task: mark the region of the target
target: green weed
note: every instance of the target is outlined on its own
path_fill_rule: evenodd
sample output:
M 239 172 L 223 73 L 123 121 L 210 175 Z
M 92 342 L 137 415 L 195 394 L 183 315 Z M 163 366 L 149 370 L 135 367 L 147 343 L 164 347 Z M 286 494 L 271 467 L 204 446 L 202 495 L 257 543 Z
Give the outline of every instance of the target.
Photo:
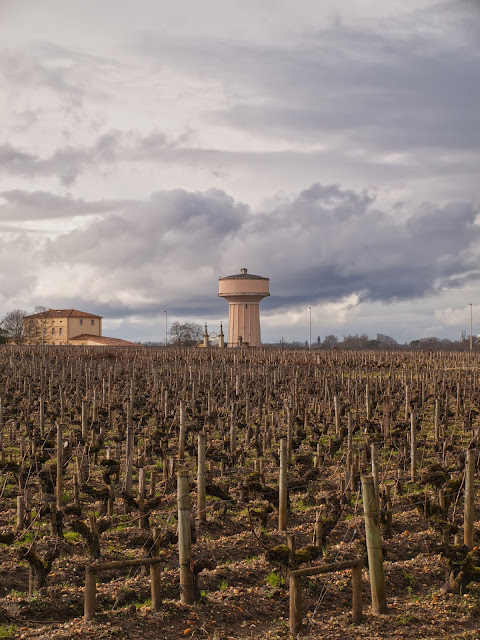
M 410 574 L 406 571 L 402 569 L 402 575 L 406 585 L 407 589 L 408 592 L 411 593 L 414 587 L 416 581 L 414 576 Z
M 272 587 L 277 588 L 282 585 L 285 584 L 285 578 L 280 573 L 276 572 L 270 572 L 265 578 L 265 582 L 271 586 Z
M 6 639 L 13 638 L 13 637 L 17 630 L 17 625 L 13 624 L 0 624 L 0 638 Z
M 147 598 L 145 601 L 141 602 L 137 602 L 135 603 L 135 607 L 138 609 L 144 607 L 151 607 L 152 603 L 152 602 L 151 598 Z
M 301 512 L 305 511 L 308 507 L 308 505 L 306 505 L 303 499 L 299 499 L 295 504 L 295 508 L 297 512 Z
M 64 539 L 68 542 L 72 542 L 76 541 L 80 539 L 80 534 L 74 531 L 68 531 L 64 533 Z
M 399 616 L 396 621 L 399 626 L 406 626 L 410 624 L 415 621 L 415 619 L 413 615 L 402 615 L 404 616 Z
M 12 544 L 15 546 L 29 545 L 34 539 L 34 533 L 31 532 L 27 532 L 16 541 Z

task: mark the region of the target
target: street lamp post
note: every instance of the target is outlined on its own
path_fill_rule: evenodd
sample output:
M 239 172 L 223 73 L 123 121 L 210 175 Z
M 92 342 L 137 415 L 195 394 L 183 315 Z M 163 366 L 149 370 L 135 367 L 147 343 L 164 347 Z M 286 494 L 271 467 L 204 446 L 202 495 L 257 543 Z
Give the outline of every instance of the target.
M 309 311 L 309 349 L 311 349 L 312 338 L 311 331 L 312 327 L 311 318 L 311 306 L 308 307 Z
M 166 310 L 164 311 L 165 315 L 165 347 L 167 347 L 168 341 L 168 337 L 167 339 L 168 333 L 168 314 Z
M 474 350 L 473 349 L 473 338 L 472 325 L 473 311 L 473 307 L 472 303 L 468 303 L 470 304 L 470 351 Z

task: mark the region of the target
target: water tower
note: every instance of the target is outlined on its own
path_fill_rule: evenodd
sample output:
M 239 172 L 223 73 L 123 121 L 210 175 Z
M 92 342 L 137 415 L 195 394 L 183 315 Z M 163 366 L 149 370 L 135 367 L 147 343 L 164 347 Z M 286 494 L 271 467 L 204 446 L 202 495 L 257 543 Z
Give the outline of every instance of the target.
M 240 274 L 223 277 L 219 277 L 219 296 L 225 298 L 229 303 L 228 348 L 242 345 L 256 347 L 261 346 L 260 329 L 259 302 L 265 297 L 269 296 L 269 278 L 256 275 L 248 274 L 247 269 L 242 267 Z

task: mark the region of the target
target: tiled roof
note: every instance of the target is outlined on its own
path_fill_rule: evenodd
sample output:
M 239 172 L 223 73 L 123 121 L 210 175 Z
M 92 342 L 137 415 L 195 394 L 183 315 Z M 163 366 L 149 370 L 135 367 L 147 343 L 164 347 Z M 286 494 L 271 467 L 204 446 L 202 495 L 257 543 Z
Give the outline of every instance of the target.
M 120 339 L 104 336 L 100 336 L 88 334 L 81 334 L 69 339 L 69 342 L 76 341 L 87 341 L 94 342 L 100 345 L 111 346 L 138 346 L 138 344 L 136 343 Z
M 52 309 L 47 310 L 39 313 L 33 314 L 26 316 L 26 318 L 64 318 L 68 317 L 79 318 L 102 318 L 102 316 L 97 315 L 81 311 L 74 309 L 64 309 L 60 310 Z

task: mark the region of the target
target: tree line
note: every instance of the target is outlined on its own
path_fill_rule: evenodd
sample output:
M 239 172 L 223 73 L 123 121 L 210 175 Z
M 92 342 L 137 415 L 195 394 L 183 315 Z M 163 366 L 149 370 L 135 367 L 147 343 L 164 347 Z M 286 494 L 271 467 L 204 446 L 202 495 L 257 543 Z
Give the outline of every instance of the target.
M 455 351 L 470 350 L 470 340 L 465 331 L 462 331 L 460 340 L 452 340 L 433 336 L 416 339 L 409 342 L 400 343 L 392 337 L 378 332 L 375 338 L 371 338 L 365 333 L 344 335 L 342 340 L 332 333 L 321 339 L 319 335 L 311 347 L 316 349 L 375 350 L 413 350 L 440 350 Z M 17 344 L 42 344 L 42 337 L 48 329 L 49 318 L 42 319 L 38 322 L 26 325 L 24 319 L 30 313 L 20 309 L 16 309 L 7 313 L 0 323 L 0 344 L 11 342 Z M 171 325 L 168 334 L 168 344 L 172 346 L 183 347 L 195 346 L 202 342 L 204 329 L 199 323 L 174 321 Z M 282 339 L 278 342 L 264 345 L 279 348 L 309 348 L 309 342 L 295 341 L 287 342 Z M 145 346 L 165 346 L 165 340 L 145 342 Z M 43 306 L 36 306 L 33 313 L 41 313 L 48 310 Z M 472 342 L 473 351 L 477 349 L 477 341 L 475 337 Z
M 378 333 L 375 338 L 370 338 L 367 333 L 359 334 L 350 334 L 344 335 L 342 340 L 332 333 L 328 335 L 322 340 L 319 335 L 316 341 L 312 342 L 311 349 L 373 350 L 433 350 L 464 351 L 470 349 L 470 340 L 466 332 L 462 332 L 460 340 L 452 340 L 433 336 L 416 339 L 409 342 L 400 343 L 391 336 Z M 309 347 L 308 341 L 301 342 L 297 341 L 287 342 L 282 338 L 279 342 L 263 346 L 271 346 L 277 348 L 299 348 L 304 349 Z M 472 341 L 472 350 L 478 350 L 477 341 L 475 337 Z

